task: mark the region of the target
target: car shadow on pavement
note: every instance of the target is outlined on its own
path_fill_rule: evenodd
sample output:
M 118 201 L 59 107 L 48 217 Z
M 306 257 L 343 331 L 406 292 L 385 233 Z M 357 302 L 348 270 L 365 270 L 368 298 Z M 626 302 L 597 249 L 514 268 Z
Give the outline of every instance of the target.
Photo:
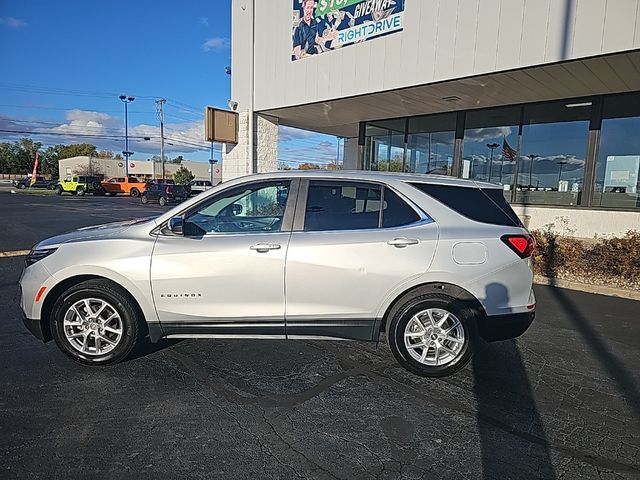
M 583 314 L 578 305 L 569 298 L 560 287 L 551 287 L 550 292 L 566 313 L 568 317 L 600 363 L 603 369 L 607 373 L 609 378 L 615 382 L 618 391 L 632 410 L 636 424 L 640 421 L 640 391 L 637 383 L 632 375 L 616 355 L 612 353 L 593 327 L 589 323 L 587 316 Z
M 515 339 L 493 343 L 478 342 L 472 365 L 476 403 L 476 420 L 479 433 L 483 478 L 489 479 L 502 478 L 522 478 L 522 472 L 529 470 L 531 474 L 530 478 L 556 479 L 551 458 L 551 451 L 544 427 L 534 399 L 534 392 L 521 354 Z M 491 284 L 486 289 L 487 298 L 491 297 L 493 302 L 508 305 L 508 293 L 505 286 L 498 284 Z M 526 434 L 514 435 L 514 432 L 526 432 Z
M 142 342 L 137 346 L 125 360 L 125 363 L 144 357 L 150 356 L 155 353 L 172 347 L 183 341 L 183 339 L 162 339 L 156 343 L 152 343 L 148 338 L 144 338 Z

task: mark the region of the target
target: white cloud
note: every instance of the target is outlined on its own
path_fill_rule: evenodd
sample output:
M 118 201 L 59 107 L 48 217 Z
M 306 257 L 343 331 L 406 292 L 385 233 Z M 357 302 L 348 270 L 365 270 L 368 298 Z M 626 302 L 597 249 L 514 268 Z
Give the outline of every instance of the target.
M 209 28 L 210 26 L 208 17 L 200 17 L 199 20 L 199 24 L 204 27 Z
M 27 26 L 26 22 L 20 19 L 17 19 L 13 17 L 0 17 L 0 25 L 2 25 L 6 26 L 10 28 L 16 28 L 14 29 L 21 28 Z
M 484 142 L 489 140 L 498 138 L 503 137 L 507 137 L 518 127 L 494 127 L 490 128 L 483 128 L 467 130 L 465 133 L 465 141 L 478 142 Z
M 209 39 L 208 39 L 203 43 L 202 48 L 205 52 L 225 49 L 229 47 L 229 39 L 221 37 L 214 37 Z

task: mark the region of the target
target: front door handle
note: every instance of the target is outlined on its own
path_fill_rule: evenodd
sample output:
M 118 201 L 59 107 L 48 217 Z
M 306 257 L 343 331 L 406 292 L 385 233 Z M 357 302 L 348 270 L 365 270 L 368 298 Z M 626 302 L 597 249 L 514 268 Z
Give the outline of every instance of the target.
M 277 244 L 272 244 L 261 243 L 253 245 L 250 248 L 251 250 L 256 251 L 260 253 L 264 253 L 268 252 L 272 250 L 277 250 L 281 248 L 281 245 Z
M 411 245 L 415 245 L 419 244 L 419 240 L 417 239 L 399 238 L 395 238 L 395 239 L 388 241 L 387 244 L 393 246 L 397 248 L 404 248 Z

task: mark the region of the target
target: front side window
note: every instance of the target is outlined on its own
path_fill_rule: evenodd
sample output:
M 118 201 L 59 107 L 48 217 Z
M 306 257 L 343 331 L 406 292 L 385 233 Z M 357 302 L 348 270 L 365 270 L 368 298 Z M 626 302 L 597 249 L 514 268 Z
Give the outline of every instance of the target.
M 304 231 L 333 231 L 356 230 L 397 227 L 417 222 L 421 217 L 396 194 L 388 188 L 377 185 L 362 183 L 342 182 L 311 181 L 306 205 Z
M 210 201 L 186 218 L 184 226 L 185 235 L 198 236 L 209 234 L 240 233 L 264 233 L 281 231 L 283 219 L 288 198 L 290 182 L 272 182 L 249 185 L 233 189 L 216 196 Z

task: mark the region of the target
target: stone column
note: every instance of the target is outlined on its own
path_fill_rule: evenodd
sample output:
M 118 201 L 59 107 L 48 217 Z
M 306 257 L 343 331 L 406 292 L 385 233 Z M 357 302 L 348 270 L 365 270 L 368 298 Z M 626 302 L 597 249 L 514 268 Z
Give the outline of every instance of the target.
M 344 140 L 343 155 L 343 164 L 342 168 L 345 170 L 358 170 L 358 157 L 359 153 L 358 142 L 358 138 L 347 138 Z
M 222 181 L 226 181 L 252 173 L 252 161 L 249 123 L 250 111 L 239 112 L 238 145 L 225 144 L 223 148 L 222 163 Z
M 254 143 L 255 147 L 255 163 L 256 167 L 255 171 L 259 173 L 276 171 L 278 168 L 278 153 L 279 131 L 279 122 L 278 118 L 256 114 L 255 123 L 255 139 Z

